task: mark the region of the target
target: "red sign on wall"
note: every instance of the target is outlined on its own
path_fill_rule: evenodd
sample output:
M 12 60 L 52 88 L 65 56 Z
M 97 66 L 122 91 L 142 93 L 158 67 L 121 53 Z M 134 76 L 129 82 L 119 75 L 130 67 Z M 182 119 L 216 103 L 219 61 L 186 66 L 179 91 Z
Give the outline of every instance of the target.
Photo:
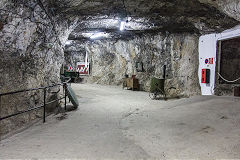
M 207 58 L 209 59 L 205 59 L 205 64 L 213 64 L 214 60 L 213 58 Z
M 70 72 L 74 70 L 74 67 L 72 65 L 68 65 L 68 71 Z
M 78 71 L 80 75 L 89 75 L 89 63 L 82 62 L 78 62 L 77 65 L 77 73 Z
M 213 58 L 209 58 L 209 64 L 213 64 Z

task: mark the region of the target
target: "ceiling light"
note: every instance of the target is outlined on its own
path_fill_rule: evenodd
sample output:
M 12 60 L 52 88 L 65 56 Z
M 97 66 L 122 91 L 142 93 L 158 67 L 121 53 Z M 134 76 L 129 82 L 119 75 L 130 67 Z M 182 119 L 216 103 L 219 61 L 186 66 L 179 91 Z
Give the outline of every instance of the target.
M 120 31 L 122 31 L 126 28 L 125 27 L 126 22 L 125 21 L 121 21 L 120 26 Z
M 104 32 L 97 32 L 99 33 L 95 33 L 90 36 L 90 39 L 96 39 L 104 37 L 106 38 L 110 35 Z
M 69 40 L 67 41 L 66 41 L 65 45 L 69 45 L 73 42 Z

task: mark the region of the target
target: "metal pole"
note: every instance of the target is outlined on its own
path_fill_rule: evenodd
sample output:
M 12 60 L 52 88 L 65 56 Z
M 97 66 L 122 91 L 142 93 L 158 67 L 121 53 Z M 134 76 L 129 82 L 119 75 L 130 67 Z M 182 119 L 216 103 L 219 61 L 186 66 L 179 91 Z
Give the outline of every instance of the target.
M 218 65 L 217 63 L 218 67 L 218 71 L 216 72 L 220 73 L 221 71 L 221 64 L 220 66 L 221 62 L 221 56 L 222 52 L 221 54 L 222 50 L 222 41 L 219 41 L 218 46 L 219 44 L 218 49 Z M 217 77 L 218 75 L 218 80 L 220 80 L 220 78 L 218 74 Z
M 44 124 L 46 120 L 45 116 L 46 118 L 46 88 L 44 88 L 44 100 L 43 113 L 43 122 Z
M 0 119 L 2 115 L 1 116 L 2 111 L 1 98 L 3 96 L 0 96 Z
M 166 79 L 166 65 L 164 65 L 163 68 L 163 79 Z
M 67 109 L 67 85 L 68 84 L 64 83 L 64 87 L 65 95 L 65 105 L 64 106 L 66 112 Z

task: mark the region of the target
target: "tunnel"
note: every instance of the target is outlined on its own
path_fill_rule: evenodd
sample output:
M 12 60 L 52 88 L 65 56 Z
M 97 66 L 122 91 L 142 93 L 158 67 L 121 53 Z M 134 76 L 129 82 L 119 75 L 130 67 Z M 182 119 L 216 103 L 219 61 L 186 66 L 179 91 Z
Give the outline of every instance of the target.
M 240 159 L 240 154 L 240 13 L 240 4 L 239 0 L 107 0 L 0 0 L 0 7 L 0 159 Z

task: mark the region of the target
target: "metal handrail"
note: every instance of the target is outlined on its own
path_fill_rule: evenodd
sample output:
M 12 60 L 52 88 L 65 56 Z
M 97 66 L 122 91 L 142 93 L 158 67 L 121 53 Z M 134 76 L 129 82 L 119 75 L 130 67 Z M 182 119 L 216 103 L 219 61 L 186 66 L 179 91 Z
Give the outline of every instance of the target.
M 55 84 L 57 85 L 53 85 L 45 87 L 34 88 L 22 90 L 10 92 L 5 93 L 1 93 L 0 96 L 12 95 L 13 94 L 25 92 L 32 91 L 40 90 L 48 88 L 51 88 L 62 85 L 63 84 Z
M 0 93 L 0 104 L 1 102 L 1 97 L 9 95 L 11 95 L 19 93 L 28 92 L 32 91 L 43 90 L 44 92 L 43 100 L 43 104 L 39 106 L 31 106 L 31 108 L 26 110 L 20 111 L 16 113 L 2 117 L 0 117 L 0 121 L 5 119 L 19 115 L 25 113 L 35 110 L 37 110 L 43 108 L 43 123 L 45 123 L 46 119 L 46 105 L 48 105 L 52 103 L 56 102 L 63 99 L 65 100 L 64 107 L 66 111 L 66 105 L 67 101 L 66 100 L 67 96 L 66 91 L 67 87 L 67 83 L 69 83 L 71 79 L 70 77 L 67 81 L 60 83 L 59 83 L 45 87 L 34 88 L 22 90 L 10 92 L 4 93 Z M 46 100 L 46 94 L 47 89 L 55 87 L 57 87 L 58 86 L 63 86 L 64 95 L 65 96 L 58 99 L 48 102 Z M 58 93 L 57 91 L 56 94 Z

